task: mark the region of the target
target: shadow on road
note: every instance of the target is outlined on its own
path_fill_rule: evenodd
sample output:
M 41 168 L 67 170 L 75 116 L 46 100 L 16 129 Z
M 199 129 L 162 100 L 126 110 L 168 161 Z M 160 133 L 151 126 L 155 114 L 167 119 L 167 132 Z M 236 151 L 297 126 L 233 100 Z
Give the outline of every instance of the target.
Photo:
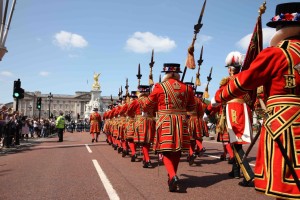
M 186 193 L 187 188 L 195 188 L 200 187 L 204 188 L 208 187 L 217 183 L 225 180 L 229 178 L 227 173 L 209 173 L 212 175 L 202 176 L 194 176 L 187 174 L 181 174 L 180 176 L 186 178 L 180 179 L 179 186 L 180 184 L 179 193 Z

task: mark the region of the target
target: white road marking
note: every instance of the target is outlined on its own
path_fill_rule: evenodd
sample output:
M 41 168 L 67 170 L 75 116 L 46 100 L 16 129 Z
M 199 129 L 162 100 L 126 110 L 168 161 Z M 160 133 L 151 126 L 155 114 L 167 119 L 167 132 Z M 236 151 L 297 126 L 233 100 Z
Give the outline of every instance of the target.
M 85 144 L 86 147 L 89 153 L 92 153 L 92 151 L 88 145 L 89 144 Z
M 97 160 L 94 159 L 92 160 L 98 174 L 105 188 L 110 200 L 118 200 L 120 199 L 118 195 L 111 184 L 107 177 L 100 166 Z

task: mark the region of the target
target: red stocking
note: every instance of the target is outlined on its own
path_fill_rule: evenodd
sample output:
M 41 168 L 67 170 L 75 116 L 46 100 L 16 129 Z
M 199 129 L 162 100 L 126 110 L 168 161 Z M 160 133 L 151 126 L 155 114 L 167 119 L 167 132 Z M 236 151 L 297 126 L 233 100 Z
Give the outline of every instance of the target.
M 180 151 L 177 152 L 173 152 L 172 155 L 173 153 L 172 158 L 172 162 L 174 167 L 175 173 L 176 175 L 178 167 L 180 160 Z
M 192 140 L 190 141 L 191 145 L 190 143 L 189 155 L 191 156 L 194 152 L 196 143 L 195 144 L 195 140 Z
M 169 180 L 171 180 L 176 174 L 172 160 L 172 154 L 170 153 L 168 153 L 164 155 L 163 160 L 164 165 L 167 171 L 169 176 Z
M 134 142 L 133 141 L 129 141 L 129 145 L 131 152 L 132 157 L 134 154 L 135 156 L 136 151 L 136 147 Z
M 197 146 L 199 149 L 200 150 L 204 149 L 203 148 L 202 141 L 198 140 L 196 140 Z
M 234 157 L 232 148 L 230 144 L 228 143 L 227 142 L 226 146 L 225 146 L 228 153 L 231 159 L 232 158 Z
M 149 153 L 149 145 L 148 144 L 144 144 L 142 148 L 143 155 L 144 159 L 144 161 L 148 162 L 150 160 Z

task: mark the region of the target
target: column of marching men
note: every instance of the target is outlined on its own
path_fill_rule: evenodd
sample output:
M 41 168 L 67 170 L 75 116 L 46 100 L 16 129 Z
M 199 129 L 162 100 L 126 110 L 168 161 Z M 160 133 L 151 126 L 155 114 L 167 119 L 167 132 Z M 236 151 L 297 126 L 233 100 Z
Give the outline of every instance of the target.
M 194 91 L 190 84 L 180 81 L 180 65 L 175 63 L 165 63 L 162 72 L 166 73 L 161 83 L 156 83 L 150 94 L 148 90 L 139 87 L 138 95 L 131 95 L 131 99 L 120 105 L 114 105 L 104 114 L 105 124 L 104 131 L 107 135 L 107 140 L 114 148 L 124 152 L 124 157 L 128 154 L 128 145 L 131 151 L 131 161 L 134 162 L 136 158 L 136 145 L 140 146 L 143 150 L 143 168 L 152 167 L 148 154 L 152 144 L 153 151 L 163 155 L 162 161 L 168 174 L 168 185 L 170 193 L 178 190 L 179 179 L 177 175 L 181 153 L 189 151 L 188 160 L 191 166 L 198 155 L 205 151 L 201 142 L 206 128 L 202 118 L 205 109 L 205 115 L 212 116 L 215 112 L 219 115 L 217 128 L 218 140 L 223 143 L 224 151 L 219 159 L 224 160 L 229 153 L 229 161 L 232 165 L 232 170 L 227 174 L 233 178 L 241 178 L 241 171 L 244 179 L 238 185 L 245 187 L 254 187 L 258 191 L 279 199 L 300 199 L 299 141 L 300 107 L 300 42 L 300 2 L 295 2 L 279 4 L 276 7 L 275 15 L 267 25 L 272 28 L 276 28 L 276 32 L 272 38 L 269 47 L 261 51 L 245 70 L 241 70 L 245 65 L 242 54 L 238 52 L 229 53 L 225 61 L 229 76 L 221 80 L 219 89 L 211 100 L 211 104 L 207 106 L 197 98 L 202 95 Z M 254 99 L 249 96 L 251 89 L 255 91 L 262 86 L 263 90 L 262 96 L 259 100 L 261 106 L 263 123 L 262 129 L 256 134 L 260 136 L 254 172 L 245 158 L 246 154 L 243 149 L 243 145 L 251 143 L 250 147 L 255 144 L 255 140 L 251 141 L 252 127 L 252 112 L 251 107 Z M 154 132 L 149 126 L 155 124 L 146 120 L 154 118 L 153 112 L 157 113 Z M 121 109 L 127 103 L 127 111 L 122 115 Z
M 130 95 L 121 97 L 116 103 L 111 104 L 103 115 L 104 124 L 103 131 L 107 137 L 106 142 L 123 157 L 130 156 L 130 161 L 135 162 L 139 154 L 142 155 L 142 168 L 151 168 L 152 166 L 150 156 L 150 151 L 157 155 L 159 160 L 162 161 L 164 157 L 165 153 L 156 151 L 157 147 L 152 146 L 158 143 L 153 141 L 158 139 L 156 127 L 157 127 L 158 111 L 156 106 L 145 106 L 145 102 L 151 91 L 151 87 L 148 85 L 139 85 L 137 91 L 131 91 Z M 206 150 L 203 146 L 202 142 L 203 140 L 203 136 L 209 136 L 208 133 L 207 122 L 203 120 L 204 110 L 207 106 L 204 102 L 202 95 L 204 93 L 196 91 L 193 83 L 186 82 L 185 85 L 193 91 L 192 97 L 195 101 L 195 105 L 191 111 L 184 111 L 187 121 L 188 136 L 190 144 L 188 150 L 187 162 L 191 165 L 193 165 L 194 161 L 197 157 L 201 157 Z M 176 191 L 176 189 L 169 187 L 170 191 Z M 136 153 L 138 148 L 140 153 Z M 172 177 L 167 178 L 171 179 Z

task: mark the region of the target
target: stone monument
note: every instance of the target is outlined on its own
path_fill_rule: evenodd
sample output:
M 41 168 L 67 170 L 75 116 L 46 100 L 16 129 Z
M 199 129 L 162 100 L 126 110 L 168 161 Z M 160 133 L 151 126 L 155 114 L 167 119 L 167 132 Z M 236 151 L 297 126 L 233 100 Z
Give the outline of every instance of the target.
M 101 107 L 102 109 L 103 104 L 100 97 L 101 97 L 101 87 L 99 83 L 99 75 L 100 77 L 101 73 L 94 73 L 93 80 L 94 78 L 94 82 L 92 86 L 91 95 L 91 100 L 86 104 L 85 109 L 85 118 L 89 118 L 90 115 L 94 108 L 98 108 L 100 114 L 102 111 Z

